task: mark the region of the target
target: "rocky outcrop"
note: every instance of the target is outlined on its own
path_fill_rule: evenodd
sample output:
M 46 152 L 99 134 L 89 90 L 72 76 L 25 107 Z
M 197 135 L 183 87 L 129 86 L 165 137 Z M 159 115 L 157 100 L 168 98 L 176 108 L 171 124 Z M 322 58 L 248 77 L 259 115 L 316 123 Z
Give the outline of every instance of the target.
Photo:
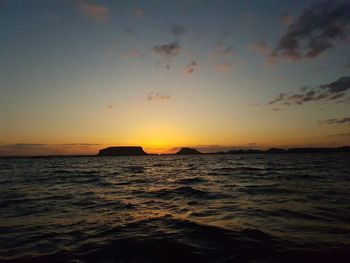
M 197 155 L 202 153 L 197 150 L 193 148 L 183 148 L 175 154 L 180 155 Z
M 142 147 L 138 146 L 119 146 L 117 147 L 111 147 L 105 148 L 100 150 L 98 156 L 138 156 L 147 155 L 146 151 L 145 153 Z

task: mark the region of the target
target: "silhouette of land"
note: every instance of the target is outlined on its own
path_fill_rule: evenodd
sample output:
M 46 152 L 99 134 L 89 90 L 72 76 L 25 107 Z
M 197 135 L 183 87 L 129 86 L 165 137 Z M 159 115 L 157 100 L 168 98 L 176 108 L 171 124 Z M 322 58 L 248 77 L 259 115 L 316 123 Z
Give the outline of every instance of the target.
M 253 149 L 239 149 L 233 150 L 203 153 L 194 148 L 182 147 L 177 153 L 171 154 L 161 154 L 164 155 L 206 155 L 229 154 L 280 154 L 309 153 L 313 154 L 318 153 L 350 153 L 350 146 L 343 146 L 341 147 L 323 147 L 319 148 L 313 147 L 305 147 L 282 149 L 284 148 L 271 148 L 267 150 Z M 149 154 L 145 152 L 141 146 L 112 146 L 99 150 L 99 153 L 96 155 L 81 155 L 83 154 L 75 155 L 45 155 L 23 156 L 0 156 L 0 158 L 55 158 L 64 157 L 68 158 L 73 157 L 83 157 L 116 156 L 154 156 L 159 154 Z
M 318 148 L 310 147 L 290 148 L 289 149 L 277 148 L 271 148 L 265 151 L 264 150 L 252 149 L 248 149 L 244 150 L 242 149 L 236 150 L 232 150 L 225 152 L 217 152 L 220 154 L 260 154 L 258 153 L 267 154 L 272 154 L 293 153 L 327 153 L 346 152 L 350 152 L 350 147 L 348 146 L 343 146 L 341 147 L 335 147 L 337 148 L 331 147 Z
M 98 156 L 138 156 L 147 155 L 146 151 L 145 153 L 142 147 L 138 146 L 119 146 L 117 147 L 111 147 L 105 148 L 100 150 Z
M 193 148 L 189 148 L 186 147 L 182 148 L 175 154 L 180 155 L 194 155 L 203 154 L 197 150 Z

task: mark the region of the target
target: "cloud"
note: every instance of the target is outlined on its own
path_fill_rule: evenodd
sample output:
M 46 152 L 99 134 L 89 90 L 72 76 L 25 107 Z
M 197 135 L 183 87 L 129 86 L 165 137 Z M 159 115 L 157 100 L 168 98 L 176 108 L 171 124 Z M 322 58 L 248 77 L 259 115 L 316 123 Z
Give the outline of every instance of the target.
M 95 20 L 99 22 L 104 22 L 108 20 L 109 18 L 109 16 L 110 10 L 106 7 L 99 5 L 92 4 L 88 4 L 82 1 L 79 1 L 79 6 L 80 10 L 87 15 Z
M 135 58 L 144 56 L 142 55 L 144 54 L 140 51 L 136 49 L 130 49 L 124 53 L 124 57 L 131 58 Z
M 83 147 L 98 146 L 102 144 L 92 143 L 72 143 L 54 144 L 48 144 L 30 143 L 17 143 L 15 144 L 4 144 L 0 146 L 0 147 L 9 148 L 37 148 L 56 147 L 61 147 L 74 146 Z
M 224 44 L 220 42 L 210 56 L 211 56 L 211 60 L 212 59 L 215 61 L 219 61 L 226 60 L 230 57 L 234 55 L 235 53 L 234 47 L 230 45 L 224 45 Z
M 348 61 L 344 64 L 344 68 L 350 68 L 350 59 L 348 59 Z
M 170 66 L 172 59 L 180 53 L 181 49 L 180 45 L 179 45 L 176 41 L 165 44 L 159 45 L 154 46 L 153 49 L 154 52 L 159 54 L 162 55 L 166 62 L 166 68 L 170 69 Z
M 277 57 L 283 57 L 292 60 L 299 60 L 303 58 L 315 58 L 328 49 L 332 48 L 337 41 L 344 40 L 349 32 L 350 14 L 350 1 L 322 1 L 314 4 L 304 11 L 302 15 L 297 18 L 294 22 L 289 25 L 286 33 L 281 37 L 277 46 L 274 50 L 271 55 Z
M 124 30 L 124 33 L 127 34 L 134 34 L 135 33 L 135 29 L 131 27 L 132 28 L 128 28 Z
M 116 107 L 115 106 L 111 104 L 106 106 L 107 110 L 112 110 Z
M 261 103 L 258 103 L 254 102 L 256 103 L 252 103 L 249 105 L 256 107 L 260 107 L 261 105 Z
M 171 43 L 159 45 L 154 46 L 153 49 L 154 52 L 161 54 L 167 57 L 174 57 L 180 53 L 181 48 L 177 42 L 171 42 Z
M 277 58 L 273 55 L 271 55 L 273 52 L 273 50 L 267 45 L 265 41 L 260 41 L 253 44 L 249 47 L 250 50 L 259 54 L 266 58 L 266 64 L 270 66 L 274 64 L 276 59 Z
M 134 15 L 139 18 L 142 18 L 144 15 L 144 11 L 139 8 L 136 8 L 134 11 Z
M 46 144 L 40 144 L 24 143 L 19 143 L 15 144 L 6 144 L 1 147 L 15 148 L 19 148 L 36 147 L 45 147 L 50 145 Z
M 321 87 L 324 89 L 328 90 L 329 92 L 333 94 L 335 93 L 344 92 L 350 89 L 350 77 L 343 77 L 341 78 L 340 78 L 336 81 L 332 82 L 332 83 L 320 86 Z
M 229 46 L 225 48 L 222 50 L 223 55 L 227 56 L 230 55 L 234 55 L 234 48 L 231 46 Z
M 73 146 L 84 147 L 99 146 L 103 144 L 93 143 L 69 143 L 65 144 L 59 144 L 55 146 Z
M 286 12 L 284 13 L 280 16 L 280 20 L 283 24 L 288 25 L 289 25 L 293 22 L 294 18 L 293 16 Z
M 151 92 L 147 94 L 147 100 L 150 101 L 163 101 L 168 100 L 172 97 L 170 95 L 166 95 L 156 92 Z
M 226 62 L 228 63 L 222 63 L 218 64 L 215 66 L 218 72 L 225 73 L 231 72 L 233 70 L 234 66 L 232 63 Z
M 346 137 L 350 136 L 350 133 L 339 133 L 341 134 L 337 134 L 327 135 L 327 137 Z
M 313 101 L 315 102 L 320 101 L 334 101 L 337 103 L 341 103 L 349 101 L 349 97 L 343 100 L 338 100 L 344 98 L 347 94 L 350 89 L 350 77 L 346 76 L 347 77 L 342 77 L 335 81 L 330 83 L 321 85 L 314 87 L 304 87 L 300 88 L 298 93 L 282 93 L 277 96 L 272 100 L 267 103 L 272 106 L 273 104 L 280 103 L 286 106 L 292 105 L 294 104 L 301 105 L 301 104 Z
M 185 73 L 188 75 L 192 75 L 194 71 L 195 67 L 199 66 L 198 65 L 198 62 L 196 60 L 192 61 L 189 65 L 187 65 L 185 69 Z
M 346 117 L 344 118 L 338 119 L 332 118 L 334 119 L 330 119 L 319 121 L 319 124 L 350 124 L 350 117 Z
M 178 37 L 186 33 L 186 28 L 184 26 L 176 24 L 174 24 L 173 26 L 172 24 L 170 31 L 172 34 L 173 35 L 176 37 Z
M 258 42 L 257 42 L 250 46 L 250 49 L 265 56 L 270 54 L 272 50 L 269 48 L 265 41 L 260 41 Z
M 273 100 L 267 103 L 270 105 L 274 104 L 283 100 L 288 94 L 286 93 L 282 93 L 280 94 Z

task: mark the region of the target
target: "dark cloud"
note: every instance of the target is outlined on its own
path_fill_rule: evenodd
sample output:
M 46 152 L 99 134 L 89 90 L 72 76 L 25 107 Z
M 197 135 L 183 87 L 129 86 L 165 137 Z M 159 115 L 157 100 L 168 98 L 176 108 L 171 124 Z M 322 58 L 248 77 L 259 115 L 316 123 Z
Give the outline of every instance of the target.
M 307 9 L 294 22 L 290 24 L 285 35 L 279 40 L 279 44 L 274 50 L 272 54 L 274 57 L 282 56 L 292 60 L 296 60 L 304 58 L 314 58 L 326 50 L 332 48 L 337 41 L 345 39 L 349 32 L 350 16 L 350 1 L 329 1 L 316 2 Z
M 162 55 L 166 62 L 166 68 L 170 70 L 170 66 L 172 59 L 180 53 L 181 49 L 180 45 L 175 41 L 167 44 L 157 45 L 153 47 L 153 51 L 161 55 Z
M 170 32 L 176 37 L 178 37 L 186 33 L 186 28 L 184 26 L 176 24 L 175 24 L 171 26 Z
M 180 53 L 181 48 L 177 42 L 171 42 L 171 43 L 159 45 L 154 46 L 153 49 L 154 52 L 161 54 L 168 57 L 174 57 Z
M 322 88 L 327 90 L 331 93 L 334 93 L 345 92 L 350 89 L 350 77 L 343 77 L 333 82 L 332 83 L 321 86 Z
M 346 117 L 344 118 L 338 119 L 332 118 L 334 119 L 330 119 L 319 121 L 319 124 L 350 124 L 350 117 Z
M 334 101 L 338 103 L 348 102 L 349 98 L 342 100 L 338 100 L 345 97 L 350 89 L 350 77 L 342 77 L 335 81 L 330 83 L 317 86 L 313 88 L 309 87 L 304 87 L 300 88 L 299 92 L 294 94 L 283 93 L 279 94 L 276 98 L 268 102 L 269 105 L 280 103 L 287 106 L 294 104 L 300 105 L 307 102 L 314 101 Z
M 274 104 L 283 100 L 288 94 L 286 93 L 282 93 L 280 94 L 273 100 L 267 103 L 270 105 Z
M 151 93 L 147 94 L 147 100 L 150 101 L 162 101 L 170 99 L 172 97 L 169 95 L 167 95 L 156 92 L 149 92 Z

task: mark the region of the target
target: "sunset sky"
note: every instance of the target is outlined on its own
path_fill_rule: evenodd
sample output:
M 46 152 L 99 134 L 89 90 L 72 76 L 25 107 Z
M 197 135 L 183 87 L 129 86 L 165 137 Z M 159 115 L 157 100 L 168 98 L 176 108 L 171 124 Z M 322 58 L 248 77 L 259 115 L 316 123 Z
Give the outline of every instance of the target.
M 149 153 L 173 153 L 178 147 L 187 146 L 194 147 L 205 152 L 225 149 L 312 146 L 337 146 L 350 145 L 350 1 L 323 1 L 287 0 L 272 1 L 234 0 L 113 1 L 71 0 L 47 1 L 1 0 L 0 5 L 0 155 L 94 154 L 106 146 L 140 145 Z

